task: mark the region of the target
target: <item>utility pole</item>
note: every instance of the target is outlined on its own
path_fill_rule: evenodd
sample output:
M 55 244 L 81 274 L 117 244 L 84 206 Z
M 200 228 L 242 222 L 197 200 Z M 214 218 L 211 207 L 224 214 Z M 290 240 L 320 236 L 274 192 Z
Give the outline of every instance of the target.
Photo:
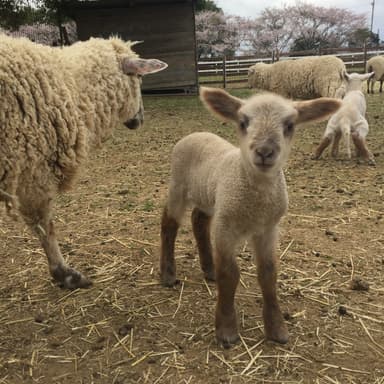
M 375 0 L 372 0 L 371 4 L 372 8 L 371 14 L 371 18 L 370 31 L 372 35 L 373 26 L 374 12 Z

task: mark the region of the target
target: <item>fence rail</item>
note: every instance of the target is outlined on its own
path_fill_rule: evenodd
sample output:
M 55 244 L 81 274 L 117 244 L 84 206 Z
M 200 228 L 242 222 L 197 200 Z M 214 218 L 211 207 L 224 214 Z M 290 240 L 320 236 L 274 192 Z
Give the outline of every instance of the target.
M 248 81 L 248 68 L 253 65 L 259 62 L 272 63 L 273 59 L 270 57 L 257 57 L 243 56 L 229 59 L 225 57 L 220 58 L 204 59 L 198 62 L 199 84 L 220 84 L 225 88 L 230 83 L 236 83 L 242 85 Z M 355 49 L 348 51 L 344 49 L 334 49 L 325 51 L 322 53 L 331 54 L 342 59 L 345 64 L 348 71 L 361 72 L 365 72 L 366 62 L 370 57 L 377 55 L 384 54 L 384 47 L 380 47 L 376 49 L 368 49 L 360 48 L 359 50 Z M 295 52 L 293 56 L 281 56 L 279 61 L 297 59 L 312 56 L 310 55 L 303 55 L 299 52 Z M 310 53 L 308 50 L 304 53 Z

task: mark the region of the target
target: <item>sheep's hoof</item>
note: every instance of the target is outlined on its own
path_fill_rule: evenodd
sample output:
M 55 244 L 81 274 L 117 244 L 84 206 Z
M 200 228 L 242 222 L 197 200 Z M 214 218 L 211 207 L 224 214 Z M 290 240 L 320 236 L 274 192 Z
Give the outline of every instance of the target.
M 374 159 L 372 158 L 370 158 L 367 163 L 368 165 L 372 166 L 376 166 L 376 163 Z
M 318 160 L 319 158 L 320 157 L 314 154 L 313 153 L 310 157 L 311 160 Z
M 79 272 L 71 268 L 59 266 L 54 270 L 53 269 L 52 275 L 55 280 L 61 288 L 68 289 L 87 288 L 91 286 L 92 282 L 86 277 Z

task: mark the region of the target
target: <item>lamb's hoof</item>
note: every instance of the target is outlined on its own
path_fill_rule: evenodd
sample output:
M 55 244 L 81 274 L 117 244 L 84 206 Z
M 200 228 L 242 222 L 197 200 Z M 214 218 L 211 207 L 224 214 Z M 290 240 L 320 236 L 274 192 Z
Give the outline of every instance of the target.
M 234 310 L 229 314 L 223 315 L 220 311 L 216 310 L 216 337 L 218 344 L 223 346 L 225 348 L 229 348 L 239 340 L 239 335 L 237 330 L 237 326 L 236 313 Z
M 265 329 L 266 337 L 267 340 L 273 341 L 281 344 L 285 344 L 288 342 L 289 338 L 289 334 L 287 328 L 285 324 L 280 325 L 282 326 L 277 327 L 274 329 Z
M 213 271 L 204 272 L 204 276 L 205 280 L 210 282 L 214 282 L 216 281 L 215 274 L 214 270 L 211 270 Z
M 319 158 L 320 157 L 314 154 L 313 153 L 310 157 L 311 160 L 318 160 Z
M 161 281 L 162 285 L 169 288 L 174 286 L 180 284 L 180 280 L 175 277 L 174 275 L 162 275 L 161 277 Z
M 71 268 L 59 266 L 52 272 L 52 276 L 61 288 L 68 289 L 87 288 L 91 286 L 92 284 L 91 280 L 90 280 L 79 272 Z
M 370 158 L 367 163 L 369 166 L 376 166 L 376 163 L 374 159 L 372 158 Z
M 223 347 L 223 348 L 228 349 L 230 348 L 238 342 L 240 338 L 238 333 L 236 329 L 223 328 L 221 329 L 217 329 L 216 332 L 216 337 L 217 343 Z

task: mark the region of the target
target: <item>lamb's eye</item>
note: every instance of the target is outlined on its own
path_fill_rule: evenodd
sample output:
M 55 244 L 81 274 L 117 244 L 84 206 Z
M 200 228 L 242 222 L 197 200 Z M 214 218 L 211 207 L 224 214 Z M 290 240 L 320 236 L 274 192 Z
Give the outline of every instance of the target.
M 291 136 L 293 133 L 294 129 L 294 125 L 291 121 L 287 121 L 284 125 L 284 135 L 287 136 Z
M 245 132 L 249 124 L 249 120 L 248 117 L 244 116 L 243 116 L 240 121 L 239 126 L 240 126 L 240 130 L 243 132 Z

